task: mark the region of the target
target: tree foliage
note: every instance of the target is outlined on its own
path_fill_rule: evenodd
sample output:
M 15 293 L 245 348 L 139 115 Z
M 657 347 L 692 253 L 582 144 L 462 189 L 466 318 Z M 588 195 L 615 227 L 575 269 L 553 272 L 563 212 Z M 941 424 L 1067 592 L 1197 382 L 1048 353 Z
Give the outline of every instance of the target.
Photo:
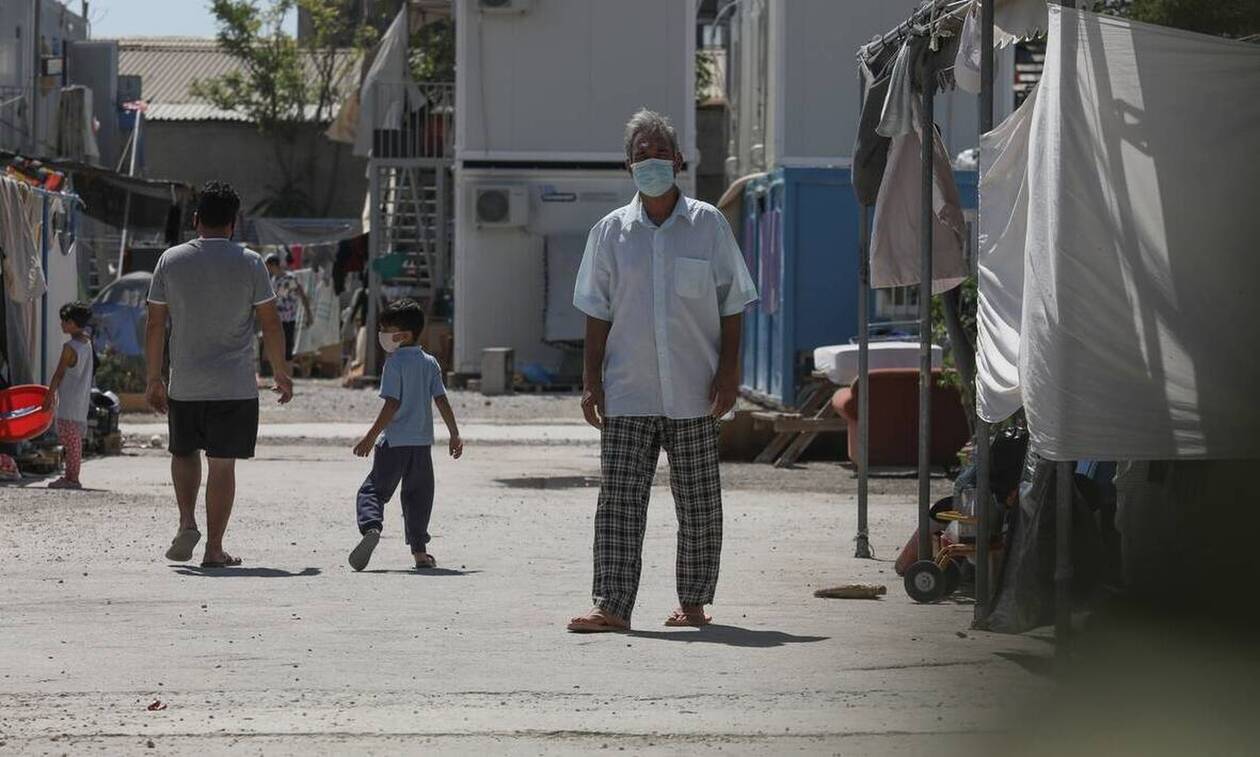
M 1131 18 L 1135 20 L 1202 33 L 1239 38 L 1260 34 L 1260 3 L 1256 0 L 1105 0 L 1102 4 L 1104 12 Z
M 271 143 L 275 156 L 279 182 L 268 187 L 271 195 L 251 210 L 272 215 L 304 215 L 315 211 L 314 202 L 305 188 L 316 163 L 314 154 L 299 155 L 296 147 L 303 125 L 330 122 L 337 103 L 345 96 L 338 85 L 354 78 L 347 75 L 359 59 L 343 47 L 344 40 L 352 39 L 359 50 L 374 38 L 372 27 L 356 24 L 342 12 L 339 0 L 270 0 L 264 6 L 253 0 L 213 0 L 210 6 L 219 26 L 218 45 L 239 64 L 237 70 L 216 78 L 194 82 L 192 92 L 219 108 L 244 114 Z M 299 41 L 283 29 L 286 16 L 301 8 L 311 20 L 311 33 Z

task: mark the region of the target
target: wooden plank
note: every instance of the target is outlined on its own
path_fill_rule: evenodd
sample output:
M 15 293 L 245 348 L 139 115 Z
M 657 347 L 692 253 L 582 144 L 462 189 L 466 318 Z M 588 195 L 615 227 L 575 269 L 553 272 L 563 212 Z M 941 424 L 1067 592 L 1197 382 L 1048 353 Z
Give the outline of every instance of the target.
M 798 419 L 802 417 L 799 413 L 786 413 L 774 411 L 751 411 L 752 418 L 757 421 L 775 423 L 784 419 Z
M 807 432 L 816 434 L 820 433 L 841 432 L 847 430 L 847 423 L 844 418 L 836 417 L 829 418 L 784 418 L 775 422 L 774 426 L 775 432 L 788 433 L 802 433 Z
M 799 458 L 818 437 L 818 431 L 807 431 L 799 434 L 793 442 L 784 450 L 782 454 L 774 463 L 775 468 L 787 468 L 795 465 Z M 835 410 L 828 401 L 810 420 L 818 422 L 837 420 L 843 424 L 843 419 L 835 417 Z
M 830 406 L 830 400 L 835 391 L 835 387 L 828 383 L 821 383 L 816 386 L 800 409 L 798 416 L 814 416 L 823 409 Z M 793 443 L 798 432 L 780 432 L 757 457 L 754 463 L 775 463 L 780 457 Z M 799 451 L 796 456 L 799 457 Z

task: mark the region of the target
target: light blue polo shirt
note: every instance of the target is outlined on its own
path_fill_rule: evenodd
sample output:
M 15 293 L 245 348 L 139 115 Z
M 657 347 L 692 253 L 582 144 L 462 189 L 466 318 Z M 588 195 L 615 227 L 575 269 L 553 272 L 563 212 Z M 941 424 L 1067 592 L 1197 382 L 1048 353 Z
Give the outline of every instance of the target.
M 446 394 L 439 365 L 436 359 L 417 346 L 400 348 L 386 359 L 381 379 L 379 397 L 399 400 L 401 405 L 390 424 L 386 428 L 382 438 L 390 447 L 411 446 L 430 446 L 434 443 L 433 422 L 433 400 Z

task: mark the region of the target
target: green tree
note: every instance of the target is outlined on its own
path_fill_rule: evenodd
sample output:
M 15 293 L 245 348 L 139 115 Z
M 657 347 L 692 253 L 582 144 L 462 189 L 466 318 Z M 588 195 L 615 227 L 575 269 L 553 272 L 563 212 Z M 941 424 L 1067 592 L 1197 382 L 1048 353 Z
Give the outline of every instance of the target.
M 1135 20 L 1203 33 L 1238 38 L 1252 36 L 1260 33 L 1260 3 L 1255 0 L 1104 0 L 1102 5 L 1105 12 L 1131 18 Z
M 372 33 L 368 27 L 346 28 L 351 23 L 340 11 L 337 0 L 272 0 L 263 7 L 253 0 L 213 0 L 210 7 L 219 25 L 217 39 L 221 48 L 238 62 L 239 69 L 217 78 L 194 82 L 192 92 L 221 109 L 239 112 L 248 117 L 272 146 L 279 182 L 268 186 L 269 196 L 250 210 L 272 216 L 305 215 L 317 211 L 315 202 L 306 189 L 318 161 L 313 149 L 299 150 L 306 125 L 330 122 L 335 107 L 345 94 L 339 87 L 359 57 L 336 44 L 349 36 L 366 45 Z M 312 33 L 300 42 L 282 28 L 286 17 L 299 8 L 310 15 Z M 333 196 L 331 186 L 322 208 L 326 212 Z

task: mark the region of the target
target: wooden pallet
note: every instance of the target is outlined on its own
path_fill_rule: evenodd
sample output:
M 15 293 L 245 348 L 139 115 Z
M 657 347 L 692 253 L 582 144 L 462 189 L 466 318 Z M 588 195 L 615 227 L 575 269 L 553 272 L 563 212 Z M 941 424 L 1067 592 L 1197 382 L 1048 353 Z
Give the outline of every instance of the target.
M 771 425 L 776 435 L 754 461 L 758 463 L 771 463 L 777 468 L 787 468 L 794 465 L 820 434 L 847 430 L 847 422 L 836 414 L 831 404 L 831 399 L 838 387 L 824 379 L 816 380 L 806 400 L 797 412 L 758 411 L 753 414 L 755 422 Z

